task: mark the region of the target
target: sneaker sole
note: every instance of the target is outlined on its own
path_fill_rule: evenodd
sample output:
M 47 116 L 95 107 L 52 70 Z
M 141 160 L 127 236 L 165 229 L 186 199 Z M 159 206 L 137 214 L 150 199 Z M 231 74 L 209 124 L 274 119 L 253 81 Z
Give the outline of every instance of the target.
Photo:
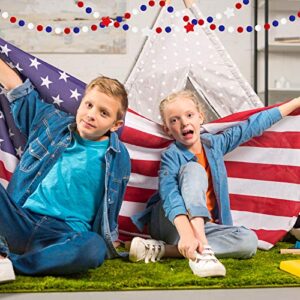
M 0 274 L 0 283 L 4 282 L 13 281 L 16 279 L 15 274 L 13 273 L 9 274 Z
M 210 271 L 212 272 L 195 273 L 193 271 L 193 274 L 198 276 L 201 277 L 222 277 L 226 276 L 226 271 L 221 270 L 223 271 L 214 272 Z

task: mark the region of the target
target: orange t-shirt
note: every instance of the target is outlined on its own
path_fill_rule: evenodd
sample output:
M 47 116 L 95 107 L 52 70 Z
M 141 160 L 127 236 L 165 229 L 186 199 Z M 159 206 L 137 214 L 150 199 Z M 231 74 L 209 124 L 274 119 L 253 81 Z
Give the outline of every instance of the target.
M 204 168 L 206 171 L 208 179 L 208 188 L 206 194 L 206 201 L 207 207 L 210 213 L 213 222 L 214 220 L 214 216 L 213 212 L 216 205 L 216 199 L 213 187 L 212 177 L 211 172 L 206 155 L 204 150 L 203 148 L 200 154 L 196 154 L 197 160 L 197 162 L 201 164 Z

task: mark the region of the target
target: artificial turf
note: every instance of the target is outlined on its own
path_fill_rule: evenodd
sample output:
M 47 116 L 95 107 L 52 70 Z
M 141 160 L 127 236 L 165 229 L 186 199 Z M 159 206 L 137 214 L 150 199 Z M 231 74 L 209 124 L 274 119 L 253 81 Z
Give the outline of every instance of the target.
M 102 266 L 86 273 L 62 277 L 44 276 L 46 277 L 36 277 L 18 276 L 15 282 L 0 284 L 0 293 L 13 292 L 40 292 L 93 291 L 136 290 L 163 289 L 187 289 L 252 288 L 275 287 L 291 287 L 300 286 L 300 277 L 295 276 L 280 270 L 279 265 L 280 261 L 285 260 L 300 259 L 300 256 L 291 254 L 285 255 L 279 253 L 280 248 L 288 248 L 294 245 L 290 243 L 278 243 L 278 245 L 269 251 L 258 251 L 255 257 L 247 260 L 227 259 L 220 259 L 227 269 L 227 275 L 223 278 L 200 278 L 192 274 L 190 270 L 186 259 L 166 259 L 156 264 L 132 263 L 124 259 L 107 260 Z

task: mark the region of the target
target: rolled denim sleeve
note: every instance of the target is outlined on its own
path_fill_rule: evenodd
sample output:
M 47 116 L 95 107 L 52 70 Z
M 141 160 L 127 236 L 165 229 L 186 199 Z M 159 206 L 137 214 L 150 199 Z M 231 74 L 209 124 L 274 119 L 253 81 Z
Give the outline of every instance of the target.
M 45 116 L 55 110 L 54 105 L 46 103 L 42 100 L 32 84 L 28 78 L 23 84 L 11 90 L 7 93 L 7 97 L 10 104 L 13 117 L 17 127 L 28 137 L 30 133 L 35 127 L 39 126 L 40 123 Z
M 161 161 L 161 167 L 159 173 L 159 191 L 166 217 L 173 223 L 176 216 L 181 215 L 187 215 L 187 211 L 182 197 L 180 192 L 178 180 L 178 176 L 180 165 L 179 163 L 176 163 L 176 154 L 168 150 L 162 154 Z
M 230 128 L 226 130 L 221 134 L 219 136 L 219 144 L 222 150 L 223 154 L 225 154 L 233 150 L 241 144 L 247 141 L 256 136 L 260 136 L 263 132 L 277 122 L 282 119 L 282 115 L 277 107 L 259 112 L 251 116 L 245 121 L 240 122 L 239 124 Z

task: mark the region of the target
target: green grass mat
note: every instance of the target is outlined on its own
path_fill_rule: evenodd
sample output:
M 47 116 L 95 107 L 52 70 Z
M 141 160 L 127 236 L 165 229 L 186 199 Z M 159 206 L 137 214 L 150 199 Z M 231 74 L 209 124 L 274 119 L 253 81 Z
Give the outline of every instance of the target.
M 280 261 L 292 259 L 300 259 L 300 255 L 283 255 L 279 253 L 279 248 L 285 248 L 292 247 L 294 244 L 284 243 L 279 243 L 276 247 L 269 251 L 258 251 L 257 255 L 251 259 L 247 260 L 221 259 L 227 270 L 227 275 L 223 278 L 200 278 L 192 274 L 185 259 L 166 259 L 159 263 L 152 264 L 136 263 L 131 263 L 123 259 L 108 260 L 100 267 L 87 273 L 64 277 L 54 277 L 50 276 L 42 277 L 34 277 L 18 276 L 15 282 L 0 284 L 0 293 L 7 292 L 52 292 L 59 291 L 63 292 L 70 291 L 101 291 L 146 289 L 193 289 L 226 288 L 251 288 L 274 287 L 291 287 L 300 286 L 300 278 L 280 270 L 279 265 Z

